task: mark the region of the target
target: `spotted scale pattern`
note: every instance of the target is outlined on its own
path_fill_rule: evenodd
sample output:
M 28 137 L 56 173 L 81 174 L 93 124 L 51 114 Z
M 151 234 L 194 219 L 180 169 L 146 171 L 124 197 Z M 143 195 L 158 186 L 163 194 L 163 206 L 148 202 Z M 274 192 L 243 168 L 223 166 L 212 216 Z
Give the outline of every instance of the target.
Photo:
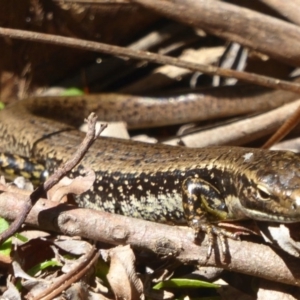
M 174 181 L 174 177 L 170 174 L 169 176 L 165 174 L 158 174 L 154 178 L 144 173 L 136 174 L 127 174 L 124 176 L 121 172 L 117 172 L 109 174 L 106 172 L 97 172 L 97 181 L 92 191 L 87 192 L 83 196 L 84 206 L 93 208 L 102 209 L 114 213 L 155 221 L 166 223 L 185 223 L 182 209 L 180 180 Z

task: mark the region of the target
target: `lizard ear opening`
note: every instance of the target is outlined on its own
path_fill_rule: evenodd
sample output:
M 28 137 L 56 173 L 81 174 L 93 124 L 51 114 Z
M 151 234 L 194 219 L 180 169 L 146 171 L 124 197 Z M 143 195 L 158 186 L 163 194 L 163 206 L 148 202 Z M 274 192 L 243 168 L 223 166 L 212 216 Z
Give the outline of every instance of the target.
M 270 194 L 266 187 L 265 187 L 261 185 L 257 185 L 257 197 L 264 201 L 269 200 L 271 195 Z

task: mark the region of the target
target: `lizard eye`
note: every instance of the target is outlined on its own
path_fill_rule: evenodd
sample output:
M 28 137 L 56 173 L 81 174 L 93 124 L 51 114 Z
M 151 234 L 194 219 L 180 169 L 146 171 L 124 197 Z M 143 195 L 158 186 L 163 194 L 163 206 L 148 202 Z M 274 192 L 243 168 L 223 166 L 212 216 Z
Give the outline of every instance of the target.
M 263 186 L 259 185 L 257 187 L 257 194 L 258 198 L 260 198 L 262 200 L 268 200 L 270 199 L 270 195 L 269 191 Z

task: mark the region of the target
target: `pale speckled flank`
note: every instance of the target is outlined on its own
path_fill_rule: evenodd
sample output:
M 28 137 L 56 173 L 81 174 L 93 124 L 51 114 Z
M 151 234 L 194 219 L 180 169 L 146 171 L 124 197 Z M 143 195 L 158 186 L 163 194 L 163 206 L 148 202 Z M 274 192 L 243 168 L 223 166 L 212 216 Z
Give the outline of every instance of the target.
M 121 176 L 121 173 L 110 174 L 98 171 L 97 175 L 103 179 L 96 182 L 98 191 L 92 193 L 87 191 L 79 200 L 80 205 L 129 216 L 166 223 L 172 223 L 181 224 L 185 223 L 182 207 L 182 201 L 181 190 L 179 184 L 179 179 L 177 185 L 169 181 L 174 179 L 170 176 L 164 178 L 160 176 L 144 181 L 146 174 L 141 174 L 137 177 L 135 173 L 130 176 Z M 116 182 L 111 178 L 119 178 Z M 160 186 L 160 182 L 166 183 Z M 113 188 L 111 188 L 113 183 Z

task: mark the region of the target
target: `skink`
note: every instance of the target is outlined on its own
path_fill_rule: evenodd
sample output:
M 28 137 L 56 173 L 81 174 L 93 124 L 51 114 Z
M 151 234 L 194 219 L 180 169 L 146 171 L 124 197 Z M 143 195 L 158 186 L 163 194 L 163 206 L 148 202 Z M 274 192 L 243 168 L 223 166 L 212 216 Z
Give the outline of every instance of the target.
M 78 168 L 73 172 L 73 176 L 84 172 L 84 168 L 92 168 L 97 176 L 93 188 L 77 198 L 78 203 L 82 206 L 153 221 L 177 224 L 187 224 L 197 229 L 218 220 L 250 219 L 280 222 L 300 222 L 300 156 L 295 153 L 245 148 L 221 147 L 198 149 L 191 149 L 161 145 L 153 145 L 123 140 L 107 138 L 99 138 L 92 147 Z M 74 121 L 71 116 L 73 111 L 75 115 L 86 110 L 88 105 L 82 97 L 60 99 L 54 98 L 39 99 L 35 98 L 22 101 L 9 106 L 0 113 L 0 129 L 1 151 L 34 158 L 45 165 L 47 169 L 51 172 L 63 161 L 70 157 L 84 135 L 69 125 L 39 115 L 49 116 L 55 109 L 57 118 L 69 124 Z M 65 119 L 62 111 L 67 111 Z

